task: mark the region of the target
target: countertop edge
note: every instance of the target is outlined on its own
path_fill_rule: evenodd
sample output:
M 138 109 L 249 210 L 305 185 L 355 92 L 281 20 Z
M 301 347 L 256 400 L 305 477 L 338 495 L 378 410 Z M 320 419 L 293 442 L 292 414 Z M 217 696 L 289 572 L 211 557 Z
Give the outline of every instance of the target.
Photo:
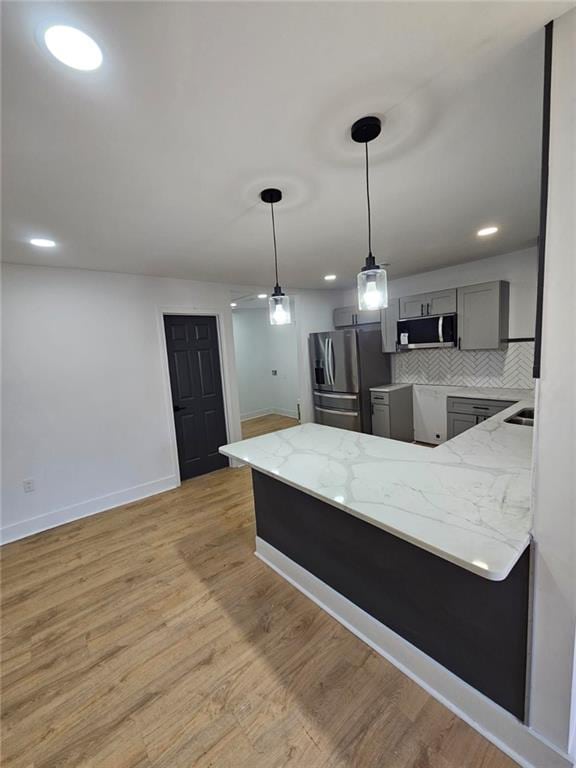
M 511 557 L 508 567 L 502 571 L 497 571 L 475 567 L 473 563 L 465 561 L 450 553 L 432 546 L 418 538 L 414 537 L 399 529 L 389 526 L 363 514 L 359 511 L 334 501 L 311 489 L 298 483 L 284 478 L 273 472 L 251 462 L 237 453 L 226 450 L 226 446 L 222 446 L 218 452 L 228 457 L 233 458 L 254 469 L 278 481 L 289 485 L 338 509 L 382 530 L 415 546 L 456 565 L 480 577 L 496 582 L 505 580 L 529 545 L 531 540 L 531 534 L 527 533 L 525 541 L 515 556 Z

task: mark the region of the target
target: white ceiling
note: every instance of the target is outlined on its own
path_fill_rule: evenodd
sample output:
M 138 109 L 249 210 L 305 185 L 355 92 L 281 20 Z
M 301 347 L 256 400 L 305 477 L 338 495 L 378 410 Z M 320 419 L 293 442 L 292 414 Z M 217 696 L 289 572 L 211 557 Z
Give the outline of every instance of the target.
M 386 117 L 383 132 L 371 146 L 375 255 L 398 276 L 517 249 L 533 241 L 537 233 L 543 45 L 542 25 L 572 5 L 567 3 L 330 3 L 218 3 L 34 3 L 3 3 L 3 258 L 9 262 L 77 267 L 255 285 L 273 284 L 269 209 L 257 200 L 261 187 L 279 185 L 286 194 L 277 211 L 281 282 L 293 288 L 341 287 L 350 283 L 366 255 L 363 148 L 350 141 L 348 129 L 355 118 L 372 112 Z M 77 25 L 96 39 L 104 51 L 104 66 L 92 74 L 70 70 L 51 57 L 36 40 L 42 25 L 56 22 Z M 26 241 L 33 236 L 52 237 L 59 245 L 50 251 L 32 248 Z M 492 239 L 476 240 L 477 227 L 497 223 L 502 232 Z M 321 276 L 334 271 L 340 279 L 328 286 Z

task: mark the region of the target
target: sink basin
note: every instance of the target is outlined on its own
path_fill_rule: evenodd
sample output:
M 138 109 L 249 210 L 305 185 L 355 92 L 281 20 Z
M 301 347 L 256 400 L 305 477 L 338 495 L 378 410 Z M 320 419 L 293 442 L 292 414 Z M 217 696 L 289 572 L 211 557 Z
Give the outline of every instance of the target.
M 507 424 L 508 423 L 519 425 L 523 425 L 532 427 L 534 423 L 534 408 L 524 408 L 504 420 Z

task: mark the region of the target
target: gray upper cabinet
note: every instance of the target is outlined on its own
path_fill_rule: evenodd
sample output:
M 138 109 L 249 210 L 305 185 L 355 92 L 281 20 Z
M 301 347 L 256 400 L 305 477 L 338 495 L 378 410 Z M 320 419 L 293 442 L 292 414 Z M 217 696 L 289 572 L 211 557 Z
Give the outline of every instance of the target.
M 457 308 L 457 293 L 456 289 L 447 289 L 447 290 L 425 293 L 412 296 L 404 297 L 399 300 L 400 305 L 399 310 L 399 319 L 406 319 L 431 315 L 438 315 L 455 313 Z
M 377 309 L 378 310 L 356 310 L 356 324 L 359 325 L 367 324 L 380 323 L 381 319 L 381 310 Z
M 419 295 L 404 297 L 399 300 L 399 319 L 405 319 L 423 316 L 425 314 L 424 310 L 425 306 L 425 298 L 426 294 L 419 294 Z
M 355 306 L 349 306 L 335 309 L 333 313 L 333 322 L 335 328 L 355 326 L 369 324 L 380 323 L 381 319 L 380 310 L 360 310 Z
M 397 322 L 399 318 L 399 299 L 389 300 L 389 306 L 381 311 L 382 352 L 386 353 L 393 353 L 397 351 Z
M 354 318 L 356 310 L 356 307 L 348 307 L 336 308 L 333 313 L 333 319 L 334 327 L 336 328 L 354 325 Z
M 509 284 L 504 281 L 496 281 L 458 288 L 458 345 L 461 350 L 498 349 L 508 335 L 508 310 Z
M 449 290 L 439 291 L 427 294 L 427 300 L 428 314 L 433 315 L 451 314 L 457 312 L 457 293 L 456 289 L 447 289 Z

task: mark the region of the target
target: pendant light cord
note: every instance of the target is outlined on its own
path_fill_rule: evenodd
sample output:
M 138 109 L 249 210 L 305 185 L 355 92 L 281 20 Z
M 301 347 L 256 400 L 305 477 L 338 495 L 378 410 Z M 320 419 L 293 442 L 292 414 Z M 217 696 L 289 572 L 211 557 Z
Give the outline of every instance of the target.
M 367 209 L 368 219 L 368 238 L 369 254 L 369 258 L 372 258 L 372 248 L 371 213 L 370 193 L 369 176 L 369 164 L 368 141 L 365 144 L 365 160 L 366 182 Z
M 271 213 L 272 223 L 273 239 L 274 249 L 275 267 L 276 287 L 279 287 L 278 274 L 277 244 L 276 239 L 275 219 L 274 214 L 274 203 L 271 203 Z

